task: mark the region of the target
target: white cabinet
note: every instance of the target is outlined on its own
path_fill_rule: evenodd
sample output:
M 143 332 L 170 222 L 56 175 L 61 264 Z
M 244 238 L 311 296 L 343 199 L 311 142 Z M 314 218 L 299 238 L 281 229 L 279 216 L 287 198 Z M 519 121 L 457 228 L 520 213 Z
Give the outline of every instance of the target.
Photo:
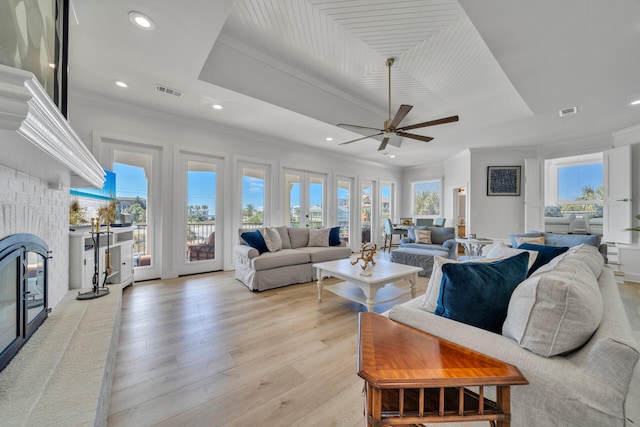
M 618 268 L 624 275 L 622 276 L 624 280 L 636 282 L 640 282 L 640 245 L 635 244 L 623 244 L 617 243 L 618 259 Z
M 98 258 L 97 279 L 101 286 L 104 282 L 106 276 L 106 284 L 120 284 L 124 287 L 133 283 L 134 277 L 133 252 L 133 227 L 112 227 L 107 234 L 107 228 L 102 226 L 99 238 L 87 229 L 82 229 L 70 232 L 69 252 L 70 256 L 69 265 L 69 289 L 93 288 L 93 279 L 96 274 L 96 270 L 94 262 L 97 247 Z M 106 269 L 106 261 L 110 259 L 110 268 Z

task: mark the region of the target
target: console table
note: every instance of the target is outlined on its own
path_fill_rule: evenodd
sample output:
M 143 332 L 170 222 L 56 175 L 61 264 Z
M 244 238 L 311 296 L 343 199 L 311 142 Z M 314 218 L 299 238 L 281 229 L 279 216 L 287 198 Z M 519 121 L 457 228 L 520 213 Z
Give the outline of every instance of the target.
M 391 320 L 375 313 L 359 313 L 358 375 L 365 380 L 365 411 L 367 426 L 410 425 L 427 423 L 489 421 L 500 427 L 510 426 L 510 386 L 528 383 L 516 367 L 472 350 Z M 486 386 L 496 386 L 496 401 L 488 399 L 485 395 Z

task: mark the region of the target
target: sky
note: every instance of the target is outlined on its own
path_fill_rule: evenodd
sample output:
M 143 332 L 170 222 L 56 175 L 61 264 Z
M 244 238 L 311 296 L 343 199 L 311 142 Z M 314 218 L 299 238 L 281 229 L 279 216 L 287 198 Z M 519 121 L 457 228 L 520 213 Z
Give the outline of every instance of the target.
M 561 200 L 575 200 L 581 193 L 582 187 L 589 185 L 596 190 L 603 184 L 602 163 L 592 164 L 558 167 L 558 195 Z

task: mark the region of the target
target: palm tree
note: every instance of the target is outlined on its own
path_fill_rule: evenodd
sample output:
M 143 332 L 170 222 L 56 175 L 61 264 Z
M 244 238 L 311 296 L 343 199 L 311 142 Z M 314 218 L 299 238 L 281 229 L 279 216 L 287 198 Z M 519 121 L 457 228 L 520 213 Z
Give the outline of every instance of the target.
M 439 215 L 439 196 L 438 192 L 426 190 L 424 190 L 419 193 L 415 195 L 415 215 Z

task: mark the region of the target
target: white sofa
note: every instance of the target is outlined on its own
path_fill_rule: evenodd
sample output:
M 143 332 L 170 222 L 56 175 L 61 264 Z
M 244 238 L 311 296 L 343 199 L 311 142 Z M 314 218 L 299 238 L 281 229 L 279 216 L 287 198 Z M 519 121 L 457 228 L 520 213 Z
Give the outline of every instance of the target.
M 541 268 L 516 287 L 509 301 L 508 313 L 502 328 L 502 335 L 439 316 L 425 310 L 423 296 L 394 307 L 388 314 L 391 319 L 454 342 L 516 366 L 528 380 L 529 385 L 511 387 L 511 425 L 517 427 L 544 426 L 625 426 L 625 401 L 633 371 L 639 357 L 638 345 L 634 340 L 612 271 L 603 261 L 596 249 L 588 245 L 581 245 L 570 249 Z M 552 286 L 548 289 L 565 289 L 566 308 L 577 317 L 572 319 L 578 326 L 601 318 L 595 333 L 587 335 L 586 343 L 571 351 L 547 357 L 540 355 L 539 341 L 572 339 L 580 335 L 568 330 L 568 314 L 559 321 L 554 333 L 544 336 L 546 326 L 535 330 L 536 318 L 542 313 L 543 321 L 556 322 L 556 318 L 537 306 L 528 310 L 522 303 L 528 297 L 533 301 L 537 298 L 543 300 L 539 284 L 537 289 L 530 284 L 555 281 L 562 283 L 560 287 Z M 580 277 L 595 298 L 588 307 L 580 307 L 574 293 L 576 288 L 572 278 Z M 526 326 L 527 338 L 514 333 L 515 318 Z M 560 305 L 564 300 L 556 295 L 551 303 Z M 581 323 L 579 318 L 585 311 L 589 313 Z
M 329 246 L 328 242 L 310 242 L 310 233 L 315 233 L 321 231 L 307 228 L 293 228 L 283 226 L 272 228 L 279 233 L 282 249 L 260 253 L 257 249 L 250 246 L 241 237 L 243 233 L 257 231 L 253 229 L 238 229 L 239 240 L 235 248 L 235 277 L 253 291 L 263 291 L 293 284 L 309 282 L 316 279 L 316 272 L 311 264 L 351 257 L 351 249 L 342 243 L 334 246 Z

